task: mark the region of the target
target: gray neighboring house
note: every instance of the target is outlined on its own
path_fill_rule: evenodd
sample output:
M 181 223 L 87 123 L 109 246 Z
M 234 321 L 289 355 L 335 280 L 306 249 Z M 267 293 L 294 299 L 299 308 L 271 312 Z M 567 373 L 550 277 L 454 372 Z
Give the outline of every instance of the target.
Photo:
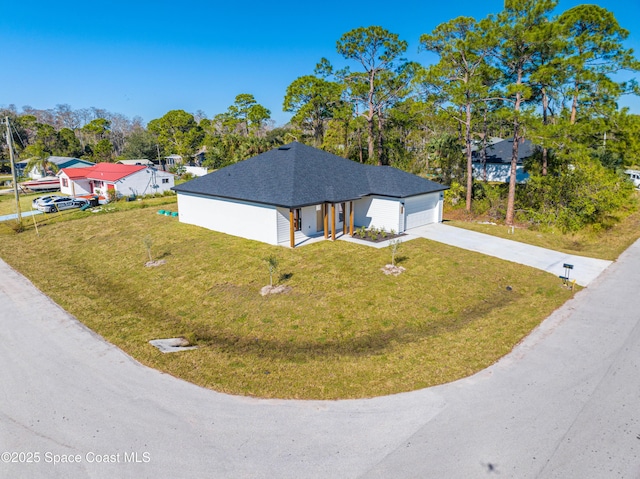
M 280 244 L 294 247 L 309 238 L 323 235 L 334 240 L 337 233 L 353 235 L 357 226 L 383 228 L 387 231 L 403 232 L 412 228 L 442 221 L 443 193 L 448 187 L 389 166 L 364 165 L 300 143 L 294 142 L 226 167 L 172 188 L 177 194 L 180 221 L 225 233 L 276 245 Z
M 510 172 L 513 143 L 513 139 L 507 139 L 488 145 L 486 149 L 486 162 L 482 162 L 482 148 L 478 147 L 473 153 L 473 177 L 479 180 L 495 182 L 509 182 L 510 178 Z M 533 155 L 536 151 L 536 147 L 529 140 L 525 139 L 518 146 L 518 158 L 516 170 L 516 183 L 524 183 L 529 177 L 529 175 L 524 169 L 523 161 Z
M 95 163 L 90 161 L 72 157 L 50 156 L 47 160 L 51 163 L 56 165 L 59 170 L 66 168 L 76 168 L 93 166 Z M 46 173 L 34 167 L 31 171 L 26 172 L 25 169 L 30 161 L 25 160 L 16 163 L 16 168 L 18 176 L 28 176 L 32 179 L 38 179 L 48 175 Z

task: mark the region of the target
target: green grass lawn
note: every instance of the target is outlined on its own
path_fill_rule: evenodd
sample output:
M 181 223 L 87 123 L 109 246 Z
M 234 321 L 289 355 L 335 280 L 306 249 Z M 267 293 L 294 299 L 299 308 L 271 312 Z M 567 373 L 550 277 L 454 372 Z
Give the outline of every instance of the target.
M 15 197 L 13 193 L 0 194 L 0 216 L 12 214 L 16 213 Z M 59 194 L 59 192 L 55 192 L 49 193 L 30 194 L 26 195 L 21 193 L 19 196 L 20 207 L 22 212 L 32 211 L 31 203 L 34 198 L 50 194 Z
M 20 235 L 0 223 L 0 256 L 86 325 L 145 364 L 203 386 L 228 393 L 265 397 L 330 399 L 368 397 L 417 389 L 459 379 L 485 368 L 504 355 L 548 315 L 573 295 L 555 276 L 523 266 L 421 239 L 403 243 L 399 255 L 406 272 L 397 277 L 384 275 L 380 269 L 390 261 L 390 251 L 338 241 L 325 241 L 290 250 L 234 237 L 179 223 L 176 218 L 157 215 L 158 206 L 176 211 L 175 197 L 139 202 L 117 202 L 110 213 L 69 212 L 40 223 L 38 237 L 30 224 Z M 265 258 L 273 253 L 279 259 L 278 281 L 291 287 L 291 292 L 262 298 L 258 291 L 270 281 Z M 164 355 L 147 343 L 150 339 L 184 336 L 200 348 L 196 350 Z M 152 239 L 152 257 L 167 261 L 163 266 L 147 268 L 146 236 Z

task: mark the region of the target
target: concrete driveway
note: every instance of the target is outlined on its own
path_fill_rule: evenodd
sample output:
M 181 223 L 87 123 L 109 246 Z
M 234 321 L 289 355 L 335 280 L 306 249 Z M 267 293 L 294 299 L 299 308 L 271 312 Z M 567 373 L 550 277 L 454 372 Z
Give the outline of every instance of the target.
M 40 293 L 32 284 L 0 260 L 0 453 L 0 477 L 59 478 L 392 478 L 635 478 L 640 477 L 640 312 L 636 298 L 640 285 L 640 242 L 636 243 L 599 277 L 556 312 L 501 361 L 478 374 L 453 383 L 414 392 L 365 400 L 335 401 L 262 400 L 230 396 L 206 390 L 147 368 L 101 339 Z
M 559 276 L 565 273 L 563 264 L 567 263 L 575 266 L 570 272 L 570 279 L 575 279 L 580 286 L 587 286 L 603 272 L 612 262 L 603 260 L 568 254 L 526 244 L 439 223 L 415 228 L 410 230 L 410 236 L 421 237 L 514 262 L 540 269 Z

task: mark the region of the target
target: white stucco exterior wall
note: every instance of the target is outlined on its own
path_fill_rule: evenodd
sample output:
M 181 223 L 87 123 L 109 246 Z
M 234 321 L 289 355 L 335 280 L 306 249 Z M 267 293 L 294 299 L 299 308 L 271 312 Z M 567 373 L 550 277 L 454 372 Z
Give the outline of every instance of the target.
M 290 243 L 289 213 L 289 209 L 278 207 L 276 209 L 277 220 L 276 218 L 277 226 L 277 239 L 278 243 Z
M 212 197 L 207 197 L 183 193 L 178 193 L 177 198 L 178 202 L 179 220 L 184 223 L 190 224 L 232 235 L 263 242 L 274 245 L 278 245 L 278 217 L 279 213 L 277 207 Z M 288 210 L 286 212 L 288 224 Z M 287 239 L 289 233 L 287 229 Z
M 170 173 L 150 168 L 135 173 L 115 182 L 114 184 L 117 193 L 123 196 L 127 196 L 134 195 L 139 196 L 157 193 L 162 193 L 174 186 L 174 175 Z M 105 184 L 102 194 L 107 194 L 107 188 Z
M 308 206 L 306 207 L 300 208 L 301 212 L 301 217 L 302 223 L 300 232 L 306 236 L 312 236 L 317 234 L 316 219 L 316 206 Z M 288 226 L 288 216 L 287 218 L 287 228 Z
M 400 226 L 400 217 L 401 205 L 399 199 L 372 196 L 363 198 L 354 202 L 354 222 L 356 226 L 383 228 L 388 231 L 392 230 L 396 231 L 401 231 Z
M 75 197 L 80 196 L 87 195 L 91 193 L 90 189 L 89 180 L 83 179 L 73 180 L 68 177 L 64 172 L 59 174 L 61 181 L 61 194 Z M 65 181 L 66 179 L 67 186 L 64 185 Z
M 441 191 L 438 193 L 439 197 L 438 206 L 436 222 L 440 224 L 443 220 L 443 216 L 444 198 L 444 191 Z
M 185 171 L 197 177 L 202 176 L 208 174 L 208 168 L 204 167 L 190 166 L 185 166 Z

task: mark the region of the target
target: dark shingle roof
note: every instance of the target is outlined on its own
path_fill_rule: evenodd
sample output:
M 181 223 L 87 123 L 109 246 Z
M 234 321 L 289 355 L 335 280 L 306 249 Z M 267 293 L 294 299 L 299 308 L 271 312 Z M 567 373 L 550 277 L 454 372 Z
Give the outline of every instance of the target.
M 487 146 L 486 153 L 486 159 L 487 163 L 511 163 L 513 144 L 513 139 L 507 139 Z M 535 152 L 536 148 L 530 140 L 524 139 L 518 146 L 518 164 L 521 164 L 524 159 L 532 156 Z M 474 161 L 481 161 L 481 148 L 480 148 L 472 154 Z
M 335 203 L 353 200 L 369 195 L 377 195 L 402 198 L 432 192 L 446 190 L 447 187 L 389 166 L 364 165 L 300 143 L 294 142 L 240 162 L 174 187 L 175 192 L 213 196 L 292 208 L 329 202 Z

